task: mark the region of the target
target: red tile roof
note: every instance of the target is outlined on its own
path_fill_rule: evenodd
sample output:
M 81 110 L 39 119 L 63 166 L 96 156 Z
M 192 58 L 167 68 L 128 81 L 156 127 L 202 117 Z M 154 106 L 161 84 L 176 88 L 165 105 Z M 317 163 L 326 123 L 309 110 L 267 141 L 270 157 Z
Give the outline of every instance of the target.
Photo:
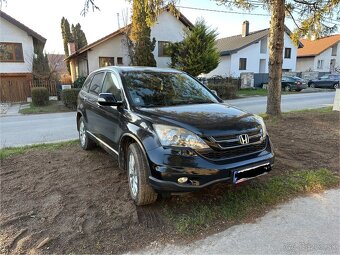
M 300 57 L 310 57 L 318 55 L 340 41 L 340 34 L 335 34 L 337 35 L 333 35 L 325 37 L 315 40 L 306 39 L 302 39 L 300 40 L 304 46 L 303 48 L 299 48 L 298 51 L 297 56 Z

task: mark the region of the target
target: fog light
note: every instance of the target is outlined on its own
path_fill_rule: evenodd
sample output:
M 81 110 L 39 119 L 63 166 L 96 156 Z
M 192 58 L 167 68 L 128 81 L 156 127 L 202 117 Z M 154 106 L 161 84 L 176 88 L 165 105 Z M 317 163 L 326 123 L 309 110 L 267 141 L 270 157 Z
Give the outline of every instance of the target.
M 182 184 L 187 182 L 188 180 L 188 178 L 186 177 L 180 177 L 182 178 L 178 178 L 178 183 Z

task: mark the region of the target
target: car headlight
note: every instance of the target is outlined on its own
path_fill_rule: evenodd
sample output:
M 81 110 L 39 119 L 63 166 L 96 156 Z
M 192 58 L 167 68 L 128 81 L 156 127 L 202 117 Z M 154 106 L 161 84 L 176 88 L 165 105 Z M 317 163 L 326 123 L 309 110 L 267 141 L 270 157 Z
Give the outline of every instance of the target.
M 266 126 L 264 122 L 263 118 L 257 115 L 254 115 L 255 117 L 260 123 L 262 127 L 262 138 L 265 138 L 267 135 L 267 131 Z
M 162 145 L 163 146 L 187 147 L 194 149 L 202 149 L 209 148 L 209 146 L 199 137 L 195 134 L 185 129 L 177 127 L 165 125 L 158 124 L 154 124 L 153 126 L 159 138 Z

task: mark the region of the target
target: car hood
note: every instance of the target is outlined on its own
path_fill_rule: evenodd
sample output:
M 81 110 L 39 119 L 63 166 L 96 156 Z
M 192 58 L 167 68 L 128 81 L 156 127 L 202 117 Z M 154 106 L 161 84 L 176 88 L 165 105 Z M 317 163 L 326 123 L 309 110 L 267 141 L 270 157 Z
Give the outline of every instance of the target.
M 137 113 L 143 118 L 154 124 L 162 124 L 178 126 L 184 128 L 202 136 L 226 135 L 227 134 L 243 133 L 247 131 L 256 129 L 261 127 L 259 120 L 254 115 L 250 114 L 226 104 L 221 104 L 216 103 L 212 104 L 198 104 L 174 106 L 170 107 L 148 108 L 138 108 Z

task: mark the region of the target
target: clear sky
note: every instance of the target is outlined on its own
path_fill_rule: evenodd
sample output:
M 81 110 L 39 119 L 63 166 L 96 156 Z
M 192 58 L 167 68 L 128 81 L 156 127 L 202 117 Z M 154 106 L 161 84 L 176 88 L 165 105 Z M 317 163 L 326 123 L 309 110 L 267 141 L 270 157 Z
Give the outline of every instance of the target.
M 60 22 L 63 16 L 68 19 L 70 24 L 80 23 L 89 43 L 97 40 L 104 36 L 118 29 L 117 12 L 122 17 L 122 10 L 129 12 L 128 16 L 131 16 L 130 12 L 131 8 L 127 1 L 123 0 L 97 0 L 95 1 L 101 10 L 92 12 L 92 10 L 84 17 L 80 15 L 85 0 L 7 0 L 7 4 L 2 6 L 2 10 L 41 35 L 47 39 L 45 47 L 45 51 L 49 53 L 63 53 L 63 44 L 61 34 Z M 260 30 L 269 27 L 269 16 L 258 16 L 211 12 L 179 8 L 179 9 L 193 24 L 197 18 L 203 17 L 212 28 L 216 28 L 219 34 L 219 38 L 239 34 L 241 33 L 242 22 L 247 19 L 250 23 L 250 31 Z M 199 8 L 204 8 L 220 10 L 230 10 L 223 6 L 219 6 L 212 0 L 181 0 L 178 5 Z M 251 11 L 254 13 L 269 14 L 260 8 Z M 292 31 L 295 27 L 291 21 L 287 20 L 286 24 Z M 232 11 L 236 11 L 245 12 L 234 8 Z M 122 18 L 119 23 L 123 25 Z

